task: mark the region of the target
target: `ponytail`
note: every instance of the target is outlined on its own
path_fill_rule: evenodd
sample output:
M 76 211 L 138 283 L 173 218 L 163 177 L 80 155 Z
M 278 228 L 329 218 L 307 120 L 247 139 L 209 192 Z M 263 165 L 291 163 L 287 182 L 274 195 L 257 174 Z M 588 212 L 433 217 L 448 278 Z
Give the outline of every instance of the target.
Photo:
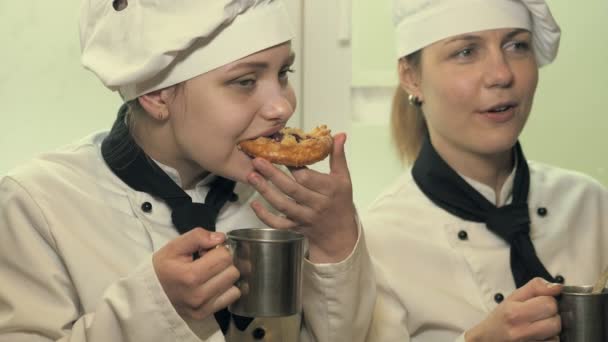
M 393 142 L 397 150 L 398 156 L 401 161 L 406 164 L 410 164 L 414 162 L 417 157 L 421 147 L 422 140 L 428 131 L 424 117 L 420 106 L 410 104 L 408 99 L 409 95 L 401 86 L 397 86 L 393 98 L 390 123 Z M 420 50 L 404 58 L 414 67 L 419 67 L 420 55 Z

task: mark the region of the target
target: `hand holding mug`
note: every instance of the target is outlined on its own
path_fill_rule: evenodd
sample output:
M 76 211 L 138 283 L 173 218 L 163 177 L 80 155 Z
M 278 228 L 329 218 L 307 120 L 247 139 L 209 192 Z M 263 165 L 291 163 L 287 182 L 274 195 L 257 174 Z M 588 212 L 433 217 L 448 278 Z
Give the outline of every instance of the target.
M 153 255 L 153 265 L 158 278 L 166 294 L 178 313 L 183 317 L 198 319 L 203 319 L 226 307 L 240 297 L 240 290 L 233 285 L 239 277 L 239 272 L 233 264 L 231 253 L 227 248 L 216 248 L 224 243 L 225 235 L 221 233 L 210 232 L 200 228 L 196 228 L 172 240 Z M 200 258 L 193 260 L 192 255 L 198 251 Z
M 489 316 L 477 326 L 466 332 L 465 337 L 467 342 L 487 342 L 543 341 L 556 339 L 561 330 L 561 321 L 555 296 L 559 295 L 562 289 L 562 285 L 550 283 L 541 278 L 534 278 L 524 286 L 516 290 L 491 312 Z

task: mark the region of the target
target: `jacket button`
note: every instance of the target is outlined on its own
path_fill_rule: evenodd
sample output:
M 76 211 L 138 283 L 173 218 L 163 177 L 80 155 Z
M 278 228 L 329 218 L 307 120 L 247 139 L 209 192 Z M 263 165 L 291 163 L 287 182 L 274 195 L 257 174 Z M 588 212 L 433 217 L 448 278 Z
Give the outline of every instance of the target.
M 542 217 L 546 216 L 548 212 L 546 208 L 544 207 L 539 207 L 537 210 L 537 214 Z
M 468 240 L 468 233 L 464 230 L 462 230 L 458 232 L 458 237 L 459 239 L 465 241 L 463 240 Z
M 143 204 L 142 202 L 141 209 L 146 213 L 150 213 L 152 210 L 152 204 L 149 202 L 144 202 Z
M 557 283 L 564 284 L 565 282 L 565 278 L 561 275 L 557 275 L 555 278 L 555 282 Z
M 496 293 L 494 296 L 494 301 L 497 303 L 501 303 L 504 299 L 504 298 L 503 294 L 499 293 Z
M 254 329 L 252 332 L 252 337 L 256 340 L 262 340 L 265 336 L 265 331 L 264 329 L 259 327 L 259 328 Z

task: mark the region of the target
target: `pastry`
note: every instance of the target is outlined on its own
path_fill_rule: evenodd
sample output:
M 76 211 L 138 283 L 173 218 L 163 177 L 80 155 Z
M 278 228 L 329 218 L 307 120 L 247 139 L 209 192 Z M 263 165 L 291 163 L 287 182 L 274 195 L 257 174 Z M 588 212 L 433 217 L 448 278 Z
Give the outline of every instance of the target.
M 299 167 L 312 164 L 325 159 L 330 152 L 333 144 L 333 139 L 330 131 L 326 125 L 321 125 L 312 130 L 310 133 L 304 133 L 301 129 L 285 127 L 278 132 L 270 136 L 264 136 L 249 140 L 242 141 L 237 145 L 243 152 L 252 157 L 261 157 L 271 162 L 271 163 L 294 167 Z

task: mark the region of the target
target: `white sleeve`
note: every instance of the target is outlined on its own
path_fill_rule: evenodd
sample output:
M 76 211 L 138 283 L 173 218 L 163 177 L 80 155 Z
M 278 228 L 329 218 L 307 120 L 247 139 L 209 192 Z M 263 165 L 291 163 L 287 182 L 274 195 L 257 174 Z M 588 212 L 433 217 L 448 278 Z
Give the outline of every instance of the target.
M 389 342 L 391 341 L 410 342 L 410 335 L 407 328 L 408 311 L 402 304 L 397 294 L 394 293 L 388 283 L 381 265 L 377 263 L 377 259 L 374 259 L 374 267 L 377 283 L 377 295 L 374 309 L 373 310 L 373 318 L 367 342 Z
M 303 279 L 303 327 L 300 342 L 353 342 L 364 341 L 370 325 L 376 290 L 375 279 L 369 255 L 366 246 L 363 232 L 359 224 L 359 233 L 357 242 L 351 254 L 343 261 L 333 264 L 315 264 L 305 261 Z
M 192 328 L 178 315 L 163 291 L 154 271 L 150 257 L 130 274 L 109 286 L 93 312 L 82 313 L 78 291 L 86 291 L 86 284 L 74 284 L 62 261 L 61 251 L 56 244 L 42 211 L 24 188 L 8 177 L 0 181 L 0 342 L 26 342 L 70 341 L 77 342 L 176 341 L 199 342 L 208 338 L 212 341 L 224 341 L 217 338 L 217 326 L 212 317 L 198 323 Z
M 377 282 L 377 296 L 374 310 L 372 324 L 366 342 L 391 342 L 396 341 L 403 342 L 407 342 L 411 341 L 410 333 L 407 325 L 409 313 L 407 309 L 388 283 L 385 276 L 382 267 L 378 264 L 376 259 L 373 259 Z M 465 342 L 464 332 L 453 342 Z M 407 287 L 407 284 L 402 285 Z

